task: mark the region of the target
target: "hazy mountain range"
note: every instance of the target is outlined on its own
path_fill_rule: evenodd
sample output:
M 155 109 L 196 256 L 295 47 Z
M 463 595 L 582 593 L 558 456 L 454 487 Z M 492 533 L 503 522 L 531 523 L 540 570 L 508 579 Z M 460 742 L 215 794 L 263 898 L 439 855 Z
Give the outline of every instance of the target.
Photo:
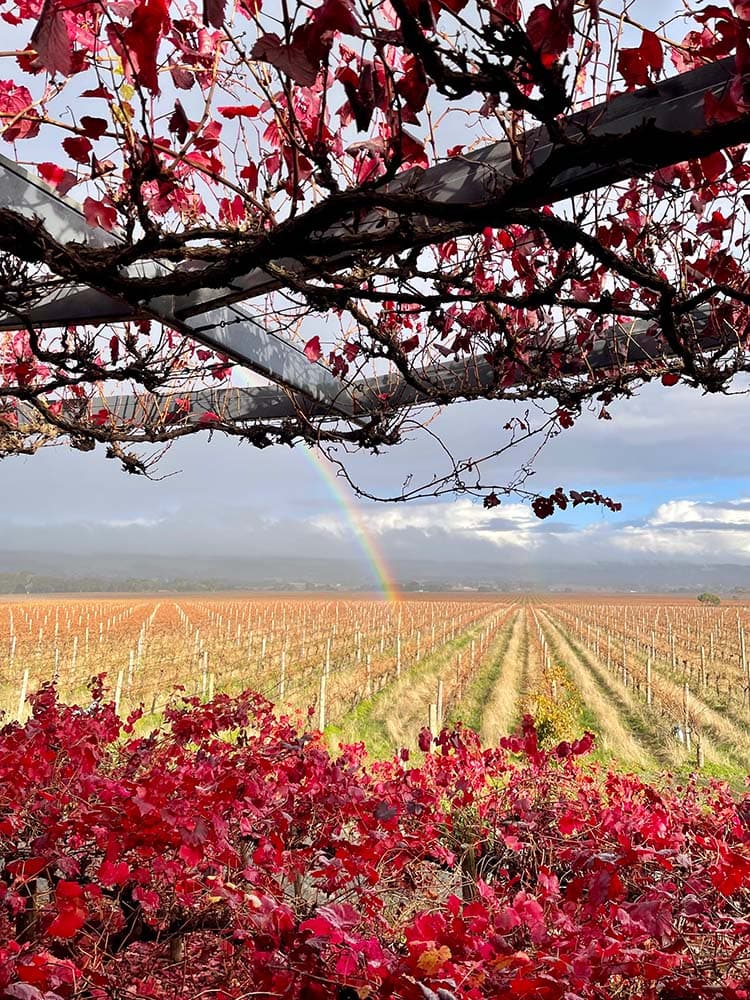
M 61 591 L 120 591 L 252 589 L 333 589 L 372 591 L 377 586 L 374 578 L 358 561 L 341 558 L 242 557 L 236 558 L 185 557 L 118 552 L 78 555 L 73 553 L 29 551 L 0 552 L 0 593 L 39 593 Z M 391 571 L 398 585 L 406 590 L 468 588 L 507 590 L 565 590 L 625 592 L 651 592 L 668 591 L 690 593 L 708 589 L 723 593 L 750 591 L 750 566 L 730 563 L 707 565 L 662 561 L 627 564 L 621 562 L 559 563 L 508 566 L 504 569 L 490 559 L 485 562 L 452 560 L 449 566 L 438 558 L 391 560 Z

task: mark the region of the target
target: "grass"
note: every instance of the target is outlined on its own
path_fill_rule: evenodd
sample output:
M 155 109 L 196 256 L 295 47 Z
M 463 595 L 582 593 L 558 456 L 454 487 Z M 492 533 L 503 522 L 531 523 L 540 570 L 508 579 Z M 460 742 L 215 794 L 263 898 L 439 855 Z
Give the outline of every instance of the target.
M 504 626 L 495 642 L 491 646 L 481 667 L 468 687 L 461 701 L 456 704 L 448 714 L 446 721 L 451 724 L 460 721 L 481 734 L 484 742 L 483 725 L 486 713 L 488 699 L 501 683 L 504 688 L 509 649 L 512 644 L 523 612 L 519 610 Z
M 428 705 L 435 700 L 438 679 L 453 665 L 456 654 L 466 649 L 482 630 L 486 621 L 479 621 L 411 668 L 374 695 L 362 701 L 335 723 L 326 727 L 326 735 L 330 743 L 341 742 L 346 743 L 364 741 L 373 756 L 381 758 L 388 756 L 398 747 L 415 748 L 419 730 L 428 723 Z
M 622 764 L 640 771 L 652 771 L 657 769 L 657 762 L 642 732 L 632 731 L 623 722 L 623 714 L 629 707 L 624 699 L 615 697 L 615 693 L 607 689 L 567 638 L 561 628 L 544 615 L 542 619 L 542 625 L 551 651 L 558 661 L 563 662 L 579 694 L 586 713 L 581 721 L 599 737 L 598 755 L 606 759 L 614 757 Z
M 654 774 L 664 767 L 677 774 L 686 776 L 696 771 L 697 765 L 694 754 L 688 754 L 683 745 L 672 736 L 670 720 L 663 720 L 657 707 L 650 708 L 629 689 L 622 686 L 590 651 L 575 641 L 559 622 L 550 623 L 564 638 L 571 651 L 589 671 L 612 703 L 614 714 L 620 716 L 634 735 L 655 758 L 655 764 L 645 769 L 645 773 Z M 733 743 L 727 744 L 717 736 L 715 729 L 703 730 L 703 748 L 706 759 L 700 773 L 708 778 L 716 777 L 736 785 L 747 773 L 747 765 Z M 681 687 L 654 673 L 654 687 L 665 683 L 672 698 L 681 698 Z M 726 731 L 730 724 L 723 720 L 722 729 Z M 607 754 L 602 754 L 603 762 L 608 763 Z
M 521 698 L 522 688 L 528 665 L 528 612 L 524 606 L 515 620 L 509 642 L 506 648 L 501 673 L 491 691 L 483 711 L 479 731 L 483 742 L 488 745 L 496 742 L 498 738 L 513 731 L 519 715 L 517 708 Z

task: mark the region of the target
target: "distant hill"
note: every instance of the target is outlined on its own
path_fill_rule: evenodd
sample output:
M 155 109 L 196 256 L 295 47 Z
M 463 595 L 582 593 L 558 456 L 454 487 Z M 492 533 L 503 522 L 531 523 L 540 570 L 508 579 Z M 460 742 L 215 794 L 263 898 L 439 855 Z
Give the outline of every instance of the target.
M 373 589 L 378 582 L 360 558 L 197 557 L 117 552 L 102 554 L 84 554 L 35 551 L 0 552 L 0 593 L 97 592 L 209 591 L 230 589 L 307 590 L 339 588 L 352 591 Z M 721 594 L 750 593 L 750 567 L 740 564 L 702 565 L 679 562 L 658 562 L 537 563 L 529 561 L 517 565 L 498 559 L 447 565 L 438 558 L 396 560 L 392 564 L 393 574 L 402 589 L 409 591 L 465 588 L 509 591 L 569 591 L 698 593 L 708 590 Z

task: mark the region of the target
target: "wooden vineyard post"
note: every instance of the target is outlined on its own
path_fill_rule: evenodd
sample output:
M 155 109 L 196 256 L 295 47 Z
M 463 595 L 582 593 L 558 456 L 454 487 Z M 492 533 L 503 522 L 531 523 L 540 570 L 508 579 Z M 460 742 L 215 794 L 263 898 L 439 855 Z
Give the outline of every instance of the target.
M 366 657 L 366 685 L 365 692 L 367 697 L 371 696 L 372 691 L 371 668 L 371 654 L 367 652 Z
M 121 669 L 118 673 L 117 677 L 114 700 L 115 715 L 119 715 L 123 683 L 123 670 Z
M 208 650 L 203 650 L 201 654 L 201 696 L 205 698 L 207 693 L 208 669 Z
M 326 706 L 327 684 L 327 676 L 325 672 L 321 672 L 319 690 L 319 702 L 318 706 L 319 712 L 319 731 L 324 732 L 326 721 Z
M 611 672 L 611 636 L 608 632 L 607 639 L 607 670 Z
M 747 694 L 748 703 L 750 706 L 750 672 L 748 669 L 748 663 L 746 655 L 745 637 L 744 628 L 740 626 L 739 630 L 740 648 L 740 667 L 744 680 L 744 684 Z
M 283 700 L 285 696 L 286 678 L 286 651 L 285 649 L 281 651 L 279 687 L 279 700 Z
M 26 668 L 23 674 L 22 681 L 20 686 L 17 713 L 17 721 L 22 722 L 25 709 L 25 704 L 28 690 L 29 672 L 28 668 Z
M 331 640 L 328 636 L 326 646 L 325 671 L 326 676 L 330 675 L 331 659 Z
M 209 702 L 213 701 L 214 697 L 215 689 L 215 675 L 213 672 L 209 674 L 208 681 L 208 700 Z
M 436 716 L 437 727 L 438 729 L 442 726 L 443 720 L 444 684 L 442 678 L 439 677 L 437 687 Z
M 705 690 L 707 682 L 706 671 L 706 663 L 705 648 L 702 644 L 700 647 L 700 685 L 702 690 Z
M 401 676 L 401 637 L 400 632 L 397 634 L 396 647 L 396 676 L 399 677 Z
M 428 711 L 428 728 L 433 735 L 437 733 L 438 729 L 437 714 L 437 705 L 434 703 L 430 703 Z
M 683 728 L 686 748 L 690 753 L 691 747 L 691 740 L 689 718 L 689 685 L 687 681 L 684 683 L 683 694 Z
M 652 706 L 652 663 L 651 656 L 648 656 L 646 664 L 646 702 L 648 706 Z

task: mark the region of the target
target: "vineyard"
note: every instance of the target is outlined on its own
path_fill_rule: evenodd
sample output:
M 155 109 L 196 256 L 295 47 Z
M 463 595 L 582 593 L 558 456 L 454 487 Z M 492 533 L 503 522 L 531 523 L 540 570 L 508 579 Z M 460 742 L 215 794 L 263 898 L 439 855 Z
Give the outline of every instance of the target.
M 5 1000 L 273 1000 L 488 1000 L 510 996 L 556 1000 L 749 1000 L 750 945 L 750 796 L 742 789 L 750 758 L 746 608 L 649 601 L 425 598 L 389 604 L 369 599 L 235 598 L 14 601 L 0 605 L 3 650 L 2 697 L 8 719 L 0 734 L 0 999 Z
M 452 599 L 423 598 L 390 603 L 377 600 L 297 597 L 21 600 L 0 605 L 0 648 L 7 650 L 0 677 L 0 706 L 10 718 L 24 719 L 28 713 L 27 695 L 53 679 L 63 700 L 85 704 L 91 677 L 102 674 L 121 718 L 143 705 L 146 726 L 155 724 L 176 690 L 205 701 L 219 692 L 235 695 L 251 687 L 285 711 L 307 713 L 313 725 L 344 743 L 364 740 L 371 751 L 383 756 L 400 746 L 415 746 L 420 729 L 461 721 L 477 731 L 487 746 L 517 728 L 524 714 L 531 713 L 548 740 L 574 738 L 588 728 L 598 735 L 599 756 L 644 771 L 704 769 L 707 773 L 731 777 L 746 773 L 750 756 L 750 657 L 747 648 L 750 612 L 743 606 L 706 607 L 687 602 L 598 600 Z

